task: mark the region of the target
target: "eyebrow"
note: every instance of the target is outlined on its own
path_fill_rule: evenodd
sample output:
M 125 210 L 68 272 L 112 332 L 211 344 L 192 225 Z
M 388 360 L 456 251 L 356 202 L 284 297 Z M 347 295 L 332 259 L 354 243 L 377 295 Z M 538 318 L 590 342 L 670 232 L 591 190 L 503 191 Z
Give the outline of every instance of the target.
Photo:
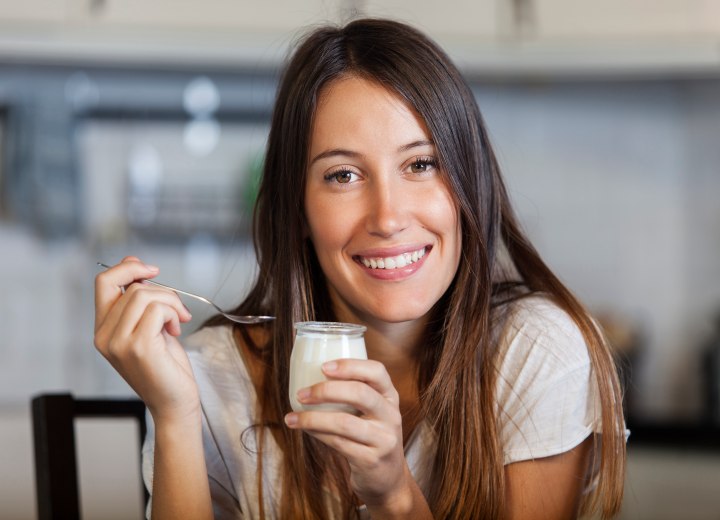
M 363 154 L 350 150 L 339 148 L 324 151 L 314 157 L 310 163 L 311 165 L 322 159 L 338 156 L 345 156 L 353 158 L 359 157 Z M 417 147 L 428 146 L 433 146 L 434 142 L 431 140 L 417 140 L 399 147 L 397 152 L 405 152 Z

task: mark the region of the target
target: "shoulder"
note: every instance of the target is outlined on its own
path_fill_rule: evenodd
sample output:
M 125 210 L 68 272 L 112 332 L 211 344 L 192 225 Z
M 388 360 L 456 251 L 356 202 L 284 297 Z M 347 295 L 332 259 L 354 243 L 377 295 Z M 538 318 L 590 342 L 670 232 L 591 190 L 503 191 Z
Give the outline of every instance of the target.
M 249 327 L 240 331 L 229 325 L 215 325 L 203 327 L 186 338 L 184 345 L 191 363 L 195 377 L 199 385 L 207 384 L 224 388 L 236 388 L 241 387 L 243 392 L 248 392 L 260 384 L 264 377 L 266 368 L 260 359 L 261 351 L 269 346 L 269 333 L 264 327 Z
M 541 296 L 530 296 L 509 304 L 503 311 L 503 318 L 496 331 L 496 338 L 498 342 L 498 350 L 497 365 L 501 372 L 512 371 L 533 365 L 551 375 L 552 371 L 565 372 L 589 365 L 590 361 L 585 340 L 578 326 L 569 314 L 548 298 Z
M 209 348 L 215 350 L 225 348 L 231 340 L 232 336 L 232 327 L 224 325 L 217 326 L 205 326 L 190 334 L 186 339 L 184 343 L 187 351 L 191 352 L 204 350 Z
M 599 426 L 599 407 L 591 362 L 586 342 L 579 328 L 570 315 L 549 299 L 533 295 L 513 303 L 504 309 L 502 326 L 497 330 L 499 350 L 496 360 L 497 380 L 495 389 L 501 439 L 506 463 L 561 453 L 577 445 Z
M 232 327 L 223 325 L 221 326 L 210 326 L 201 328 L 188 336 L 183 343 L 186 351 L 191 358 L 200 359 L 207 361 L 220 361 L 224 358 L 229 357 L 232 351 L 236 349 L 233 338 Z
M 229 383 L 233 381 L 242 381 L 248 379 L 248 371 L 241 355 L 231 326 L 226 325 L 204 327 L 188 336 L 183 343 L 191 363 L 196 381 L 201 387 L 207 384 L 212 386 L 223 385 L 223 381 Z

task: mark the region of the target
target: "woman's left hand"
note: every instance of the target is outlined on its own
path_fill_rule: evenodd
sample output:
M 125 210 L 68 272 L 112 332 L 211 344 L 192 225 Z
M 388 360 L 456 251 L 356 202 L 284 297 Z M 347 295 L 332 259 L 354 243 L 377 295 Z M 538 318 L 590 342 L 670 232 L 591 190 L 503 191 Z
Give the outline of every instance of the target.
M 403 447 L 402 418 L 399 408 L 399 396 L 383 363 L 371 360 L 343 359 L 323 364 L 323 371 L 330 380 L 298 391 L 298 400 L 304 404 L 339 403 L 349 405 L 361 412 L 359 416 L 337 411 L 304 411 L 286 415 L 286 423 L 290 428 L 303 430 L 339 452 L 347 459 L 351 474 L 350 482 L 354 492 L 370 508 L 376 506 L 385 509 L 393 509 L 393 503 L 403 502 L 414 494 L 411 487 L 415 485 L 406 462 Z

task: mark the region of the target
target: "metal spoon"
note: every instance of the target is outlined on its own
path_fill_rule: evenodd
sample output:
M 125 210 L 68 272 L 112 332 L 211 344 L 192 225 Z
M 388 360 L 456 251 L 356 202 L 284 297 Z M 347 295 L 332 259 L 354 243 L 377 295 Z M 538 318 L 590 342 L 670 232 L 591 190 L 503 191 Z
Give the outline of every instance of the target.
M 234 322 L 244 324 L 255 324 L 264 322 L 274 320 L 275 316 L 241 316 L 226 312 L 209 299 L 195 294 L 172 287 L 152 280 L 145 279 L 142 282 L 160 287 L 174 292 L 183 295 L 196 299 L 214 307 L 221 315 Z M 110 266 L 97 261 L 97 265 L 106 269 L 110 268 Z

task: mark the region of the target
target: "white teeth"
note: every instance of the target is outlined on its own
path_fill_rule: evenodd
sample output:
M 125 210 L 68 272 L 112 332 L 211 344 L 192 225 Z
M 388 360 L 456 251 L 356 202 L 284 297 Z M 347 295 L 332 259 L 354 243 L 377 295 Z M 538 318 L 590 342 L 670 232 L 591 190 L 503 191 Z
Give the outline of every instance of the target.
M 406 266 L 416 262 L 426 254 L 426 249 L 422 248 L 411 253 L 409 252 L 403 253 L 394 257 L 378 258 L 365 258 L 363 257 L 359 260 L 367 267 L 373 269 L 393 269 L 406 267 Z

